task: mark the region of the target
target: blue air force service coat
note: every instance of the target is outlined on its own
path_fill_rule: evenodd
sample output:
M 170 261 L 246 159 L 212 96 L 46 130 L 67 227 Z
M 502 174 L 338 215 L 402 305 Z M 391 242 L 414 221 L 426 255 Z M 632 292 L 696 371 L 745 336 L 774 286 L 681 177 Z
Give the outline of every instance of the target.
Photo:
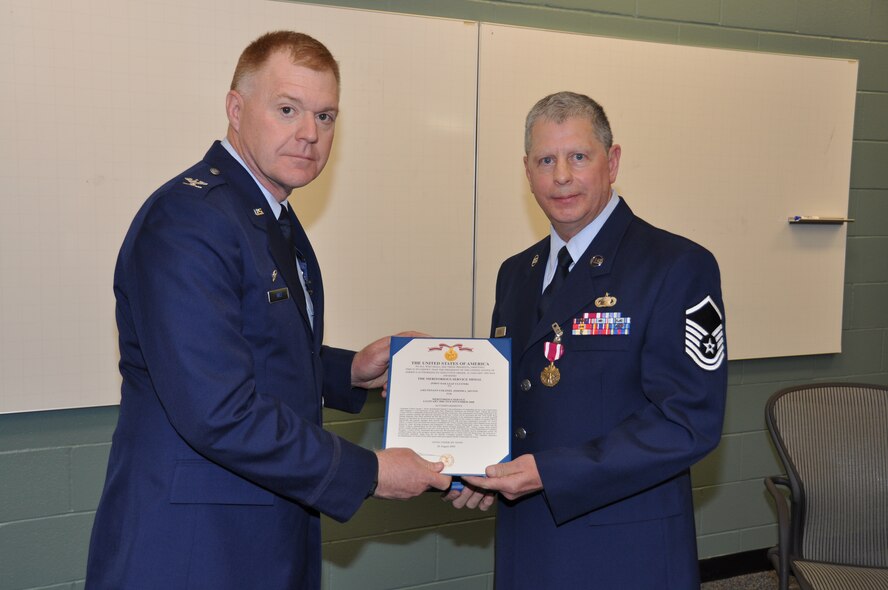
M 545 490 L 512 502 L 501 500 L 498 507 L 496 545 L 496 586 L 499 590 L 582 589 L 699 589 L 689 467 L 718 445 L 722 426 L 726 388 L 724 316 L 717 262 L 707 250 L 688 240 L 656 228 L 635 216 L 623 200 L 570 272 L 544 317 L 537 322 L 537 308 L 549 246 L 549 237 L 503 263 L 498 275 L 492 331 L 513 338 L 512 413 L 513 440 L 512 457 L 533 453 Z M 563 330 L 563 356 L 554 362 L 561 378 L 552 388 L 542 384 L 541 373 L 551 362 L 544 357 L 544 343 L 554 339 L 553 322 Z
M 295 261 L 261 192 L 247 172 L 217 141 L 201 162 L 158 189 L 139 211 L 120 250 L 114 283 L 123 385 L 119 422 L 113 438 L 106 483 L 94 525 L 88 562 L 87 589 L 308 589 L 320 587 L 320 511 L 342 522 L 358 510 L 377 472 L 374 454 L 322 429 L 322 405 L 358 412 L 367 395 L 350 387 L 351 352 L 323 346 L 323 287 L 317 261 L 305 234 L 294 215 L 297 246 L 306 256 L 315 305 L 314 330 L 310 329 Z

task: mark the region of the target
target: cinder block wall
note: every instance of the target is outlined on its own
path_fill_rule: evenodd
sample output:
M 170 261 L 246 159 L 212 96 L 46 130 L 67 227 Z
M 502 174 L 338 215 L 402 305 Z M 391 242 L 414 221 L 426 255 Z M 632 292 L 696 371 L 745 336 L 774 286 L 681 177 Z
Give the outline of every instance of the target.
M 860 59 L 850 198 L 850 216 L 858 220 L 849 227 L 842 354 L 731 362 L 728 406 L 723 440 L 718 450 L 693 469 L 700 557 L 705 558 L 765 547 L 775 543 L 774 513 L 764 494 L 761 478 L 780 470 L 763 426 L 763 402 L 780 387 L 816 380 L 862 381 L 888 384 L 888 62 L 888 0 L 473 0 L 344 0 L 318 3 L 526 26 L 680 44 Z M 0 416 L 0 590 L 69 590 L 83 587 L 87 542 L 117 415 L 116 407 Z M 324 522 L 325 590 L 421 589 L 428 590 L 486 590 L 492 588 L 493 516 L 451 510 L 433 493 L 408 503 L 368 502 L 349 524 Z M 328 411 L 326 419 L 329 429 L 371 447 L 381 438 L 382 404 L 374 399 L 359 417 Z

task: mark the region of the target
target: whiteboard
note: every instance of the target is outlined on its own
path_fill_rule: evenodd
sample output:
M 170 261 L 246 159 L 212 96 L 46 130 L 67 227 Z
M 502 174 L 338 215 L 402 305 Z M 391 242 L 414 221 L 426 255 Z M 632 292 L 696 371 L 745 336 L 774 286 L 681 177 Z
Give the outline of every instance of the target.
M 325 274 L 327 344 L 354 349 L 386 334 L 411 328 L 441 335 L 465 335 L 471 332 L 473 218 L 477 23 L 253 0 L 141 0 L 137 2 L 110 0 L 0 0 L 0 80 L 0 182 L 5 190 L 0 226 L 0 413 L 113 404 L 120 400 L 112 275 L 117 252 L 133 215 L 154 189 L 200 159 L 214 140 L 225 136 L 224 99 L 238 55 L 251 40 L 270 30 L 290 28 L 311 34 L 326 43 L 341 64 L 342 96 L 333 153 L 321 178 L 289 198 L 310 234 Z
M 840 346 L 845 227 L 790 227 L 786 216 L 846 214 L 857 62 L 673 46 L 431 18 L 256 0 L 112 1 L 0 0 L 0 72 L 7 91 L 0 93 L 0 182 L 6 191 L 0 223 L 0 413 L 114 404 L 120 399 L 112 276 L 118 248 L 135 211 L 155 188 L 199 159 L 226 128 L 224 97 L 238 54 L 247 43 L 268 30 L 291 28 L 313 34 L 329 46 L 343 68 L 342 106 L 332 158 L 319 179 L 290 198 L 312 239 L 325 274 L 327 344 L 354 349 L 382 335 L 412 328 L 443 337 L 487 334 L 497 265 L 545 235 L 549 229 L 527 188 L 522 165 L 524 115 L 539 97 L 562 88 L 585 92 L 604 104 L 623 150 L 618 188 L 638 214 L 661 227 L 689 236 L 712 250 L 722 266 L 731 359 L 836 352 Z
M 604 106 L 623 154 L 616 187 L 637 215 L 660 227 L 693 239 L 713 252 L 721 267 L 730 360 L 840 352 L 846 226 L 791 226 L 786 219 L 792 215 L 847 216 L 857 67 L 856 61 L 756 53 L 632 41 L 496 25 L 481 24 L 480 39 L 475 334 L 487 336 L 499 263 L 548 234 L 550 228 L 527 186 L 522 160 L 525 115 L 537 100 L 555 91 L 570 90 L 589 95 Z

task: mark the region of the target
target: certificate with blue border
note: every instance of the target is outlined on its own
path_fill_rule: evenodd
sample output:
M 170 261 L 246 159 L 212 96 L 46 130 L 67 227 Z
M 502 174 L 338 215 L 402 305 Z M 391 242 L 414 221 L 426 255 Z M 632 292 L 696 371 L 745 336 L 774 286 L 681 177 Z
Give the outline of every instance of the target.
M 456 339 L 392 337 L 388 379 L 384 443 L 385 448 L 408 447 L 429 461 L 442 461 L 445 465 L 444 473 L 450 475 L 484 475 L 487 465 L 510 460 L 511 428 L 510 388 L 511 376 L 511 340 L 506 338 L 488 339 L 467 338 Z

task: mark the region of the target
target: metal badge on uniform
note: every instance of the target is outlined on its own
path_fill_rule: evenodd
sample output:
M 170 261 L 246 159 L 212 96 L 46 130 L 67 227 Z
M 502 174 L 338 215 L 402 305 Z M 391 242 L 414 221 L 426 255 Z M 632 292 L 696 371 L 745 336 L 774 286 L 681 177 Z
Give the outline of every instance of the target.
M 253 211 L 254 215 L 258 217 L 259 216 L 263 216 L 264 214 L 264 212 L 262 208 L 254 208 Z
M 209 170 L 212 175 L 217 176 L 221 174 L 220 170 L 218 168 L 212 167 Z
M 594 303 L 597 308 L 608 307 L 614 307 L 617 302 L 617 298 L 613 296 L 612 297 L 607 291 L 604 296 L 596 298 Z
M 531 262 L 531 267 L 535 267 L 538 264 L 539 260 L 539 254 L 535 254 Z
M 501 338 L 506 336 L 507 331 L 507 327 L 505 326 L 495 327 L 495 338 Z
M 600 255 L 594 255 L 590 260 L 590 265 L 593 267 L 601 267 L 604 262 L 604 257 Z
M 191 187 L 200 189 L 207 185 L 208 183 L 201 180 L 188 177 L 185 177 L 183 184 Z
M 555 366 L 554 362 L 562 357 L 564 353 L 564 347 L 561 343 L 561 339 L 563 335 L 563 331 L 557 323 L 553 323 L 552 325 L 555 336 L 552 342 L 544 342 L 544 355 L 551 363 L 544 368 L 540 375 L 542 384 L 548 387 L 554 387 L 560 380 L 560 370 Z
M 275 303 L 283 301 L 289 299 L 289 289 L 286 287 L 268 291 L 267 294 L 269 303 Z
M 271 278 L 272 283 L 275 282 L 279 274 L 277 269 L 274 269 L 272 273 Z

